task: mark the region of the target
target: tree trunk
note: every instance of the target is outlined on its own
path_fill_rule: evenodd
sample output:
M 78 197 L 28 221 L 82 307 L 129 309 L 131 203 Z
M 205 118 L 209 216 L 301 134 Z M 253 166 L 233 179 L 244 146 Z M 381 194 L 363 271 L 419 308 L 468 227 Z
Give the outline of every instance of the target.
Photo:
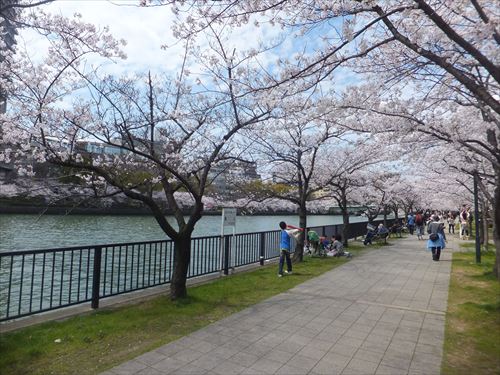
M 383 218 L 383 223 L 386 228 L 387 226 L 387 207 L 385 204 L 383 208 L 384 209 Z
M 347 208 L 347 206 L 345 206 L 346 208 L 342 210 L 343 221 L 342 238 L 343 243 L 345 247 L 348 247 L 349 224 L 349 214 Z
M 398 214 L 399 208 L 398 206 L 394 206 L 393 210 L 395 218 L 395 222 L 398 222 L 399 220 Z
M 305 238 L 305 228 L 307 228 L 307 210 L 305 205 L 300 205 L 298 210 L 299 216 L 299 227 L 304 229 L 299 235 L 299 237 L 296 242 L 295 251 L 292 259 L 294 263 L 295 262 L 303 262 L 303 254 Z
M 483 247 L 485 251 L 488 251 L 489 243 L 489 233 L 488 229 L 489 222 L 488 217 L 489 219 L 489 208 L 488 204 L 489 204 L 486 199 L 482 199 L 482 222 L 483 242 Z
M 500 181 L 498 181 L 500 177 L 497 170 L 497 181 L 495 191 L 495 195 L 493 213 L 494 225 L 494 229 L 493 233 L 495 246 L 496 250 L 496 257 L 493 272 L 497 279 L 499 279 L 500 273 L 500 187 L 499 185 Z
M 170 298 L 173 300 L 186 297 L 187 295 L 187 290 L 186 286 L 187 274 L 190 261 L 191 251 L 191 234 L 189 234 L 174 240 L 174 261 L 172 277 L 170 287 Z

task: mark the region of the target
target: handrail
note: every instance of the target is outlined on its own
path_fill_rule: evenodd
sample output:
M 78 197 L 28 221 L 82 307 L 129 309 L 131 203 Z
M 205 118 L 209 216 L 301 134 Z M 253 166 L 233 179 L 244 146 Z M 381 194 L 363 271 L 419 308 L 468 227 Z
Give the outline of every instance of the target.
M 170 239 L 148 241 L 54 248 L 20 251 L 0 252 L 0 322 L 78 304 L 90 302 L 93 308 L 98 308 L 100 299 L 151 287 L 170 283 L 172 274 L 174 246 L 174 241 Z M 239 267 L 251 264 L 264 264 L 266 260 L 279 257 L 279 230 L 235 234 L 233 241 L 233 235 L 200 236 L 191 238 L 191 258 L 187 278 L 222 272 L 227 275 L 230 268 Z M 342 231 L 343 224 L 310 227 L 324 235 L 331 236 Z M 351 238 L 363 235 L 366 231 L 366 222 L 350 223 L 349 232 Z

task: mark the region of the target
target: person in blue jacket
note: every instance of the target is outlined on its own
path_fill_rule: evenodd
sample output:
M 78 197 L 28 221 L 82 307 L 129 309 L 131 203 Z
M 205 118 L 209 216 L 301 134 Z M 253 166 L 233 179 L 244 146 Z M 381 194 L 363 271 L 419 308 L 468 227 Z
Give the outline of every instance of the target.
M 280 251 L 279 270 L 278 277 L 283 277 L 283 269 L 285 258 L 287 265 L 287 271 L 284 271 L 288 274 L 292 274 L 292 264 L 290 256 L 291 245 L 291 241 L 290 234 L 286 231 L 287 227 L 286 223 L 283 221 L 278 224 L 281 229 L 280 238 Z
M 411 235 L 413 235 L 415 227 L 415 217 L 411 212 L 408 216 L 407 221 L 407 226 L 409 231 Z
M 432 253 L 432 257 L 433 261 L 439 261 L 441 252 L 445 247 L 446 238 L 444 230 L 444 224 L 439 221 L 439 217 L 436 215 L 434 215 L 431 220 L 431 221 L 428 225 L 428 230 L 429 238 L 427 242 L 427 247 Z

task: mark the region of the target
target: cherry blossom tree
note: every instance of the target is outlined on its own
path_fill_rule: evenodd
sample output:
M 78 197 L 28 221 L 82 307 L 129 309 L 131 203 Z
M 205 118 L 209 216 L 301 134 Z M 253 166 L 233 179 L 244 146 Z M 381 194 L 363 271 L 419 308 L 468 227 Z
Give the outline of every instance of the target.
M 346 66 L 357 72 L 367 74 L 371 84 L 363 89 L 366 95 L 363 99 L 357 98 L 347 105 L 361 107 L 390 117 L 395 116 L 408 126 L 392 128 L 407 132 L 410 128 L 429 136 L 424 138 L 430 142 L 441 140 L 455 147 L 463 147 L 482 156 L 493 165 L 496 187 L 494 204 L 495 244 L 500 255 L 500 190 L 499 147 L 500 107 L 499 94 L 500 72 L 497 53 L 500 40 L 495 2 L 482 1 L 406 0 L 378 1 L 374 0 L 333 2 L 320 0 L 308 2 L 289 0 L 209 2 L 195 0 L 186 2 L 153 0 L 143 4 L 174 4 L 174 9 L 182 21 L 175 27 L 179 37 L 190 37 L 213 24 L 230 24 L 237 28 L 252 22 L 256 25 L 276 24 L 283 28 L 283 42 L 293 40 L 292 44 L 297 52 L 293 59 L 282 58 L 277 61 L 276 68 L 268 72 L 267 86 L 288 85 L 289 89 L 300 91 L 336 77 L 338 70 Z M 400 99 L 412 97 L 412 110 L 406 110 L 408 102 Z M 311 48 L 310 36 L 315 36 L 317 41 Z M 185 17 L 185 3 L 189 6 L 189 16 Z M 375 97 L 380 103 L 372 102 Z
M 378 201 L 374 205 L 374 201 L 369 198 L 376 190 L 376 186 L 379 182 L 382 168 L 379 164 L 383 161 L 385 157 L 381 147 L 376 141 L 364 138 L 360 138 L 355 142 L 335 148 L 328 159 L 331 168 L 336 171 L 335 176 L 329 181 L 327 186 L 328 194 L 337 204 L 341 212 L 343 220 L 343 225 L 342 236 L 344 245 L 348 247 L 348 242 L 350 206 L 355 205 L 363 205 L 367 207 L 366 211 L 368 218 L 368 222 L 374 220 L 379 214 L 381 205 Z
M 37 161 L 76 169 L 81 183 L 92 188 L 101 197 L 123 195 L 148 207 L 165 234 L 174 241 L 174 263 L 170 292 L 173 299 L 187 295 L 186 280 L 190 258 L 191 236 L 195 225 L 202 216 L 211 167 L 237 156 L 239 152 L 231 142 L 239 131 L 270 118 L 274 109 L 270 103 L 279 101 L 280 96 L 267 92 L 265 100 L 245 83 L 247 79 L 258 79 L 247 64 L 248 57 L 227 49 L 222 31 L 211 30 L 207 37 L 208 49 L 202 51 L 194 45 L 187 44 L 183 65 L 176 77 L 139 74 L 135 76 L 117 77 L 103 74 L 90 63 L 105 59 L 124 58 L 119 42 L 112 38 L 107 29 L 99 30 L 76 17 L 71 19 L 38 12 L 35 18 L 27 13 L 28 23 L 46 37 L 50 52 L 39 61 L 33 60 L 30 51 L 19 49 L 1 64 L 13 78 L 5 82 L 12 107 L 2 118 L 2 143 L 9 146 L 0 154 L 3 160 L 16 162 L 20 174 L 33 175 L 32 167 L 24 162 L 28 154 Z M 189 70 L 191 65 L 202 68 L 204 73 L 197 81 Z M 176 226 L 166 221 L 166 213 L 174 214 Z
M 319 101 L 313 101 L 299 97 L 289 98 L 283 102 L 284 106 L 280 107 L 280 117 L 266 123 L 257 130 L 246 134 L 247 140 L 252 145 L 251 152 L 261 165 L 266 165 L 265 173 L 272 176 L 272 183 L 264 184 L 258 189 L 255 199 L 266 200 L 276 198 L 293 203 L 296 207 L 299 217 L 299 227 L 307 229 L 308 202 L 320 199 L 324 196 L 322 190 L 338 171 L 329 164 L 329 158 L 334 154 L 333 150 L 337 147 L 336 143 L 344 136 L 345 131 L 338 128 L 334 122 L 325 120 L 321 117 L 324 112 L 318 112 Z M 303 261 L 304 233 L 301 233 L 296 245 L 294 261 Z

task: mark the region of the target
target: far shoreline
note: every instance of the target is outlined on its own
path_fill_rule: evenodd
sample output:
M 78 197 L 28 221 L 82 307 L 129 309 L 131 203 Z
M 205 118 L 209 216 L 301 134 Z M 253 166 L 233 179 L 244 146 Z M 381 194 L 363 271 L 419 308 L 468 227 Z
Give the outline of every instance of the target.
M 0 204 L 0 215 L 16 214 L 53 215 L 92 215 L 115 216 L 151 216 L 152 214 L 148 208 L 136 207 L 79 207 L 57 206 L 14 205 L 4 204 Z M 238 209 L 238 216 L 275 216 L 279 215 L 287 216 L 298 215 L 298 212 L 284 211 L 255 211 L 249 212 L 245 210 Z M 202 215 L 213 216 L 221 216 L 223 210 L 205 210 Z M 336 216 L 340 216 L 340 213 L 322 212 L 314 212 L 307 215 Z M 189 210 L 185 209 L 184 215 L 189 215 Z M 167 216 L 172 215 L 171 211 L 166 213 Z M 363 216 L 361 215 L 349 215 L 352 216 Z

